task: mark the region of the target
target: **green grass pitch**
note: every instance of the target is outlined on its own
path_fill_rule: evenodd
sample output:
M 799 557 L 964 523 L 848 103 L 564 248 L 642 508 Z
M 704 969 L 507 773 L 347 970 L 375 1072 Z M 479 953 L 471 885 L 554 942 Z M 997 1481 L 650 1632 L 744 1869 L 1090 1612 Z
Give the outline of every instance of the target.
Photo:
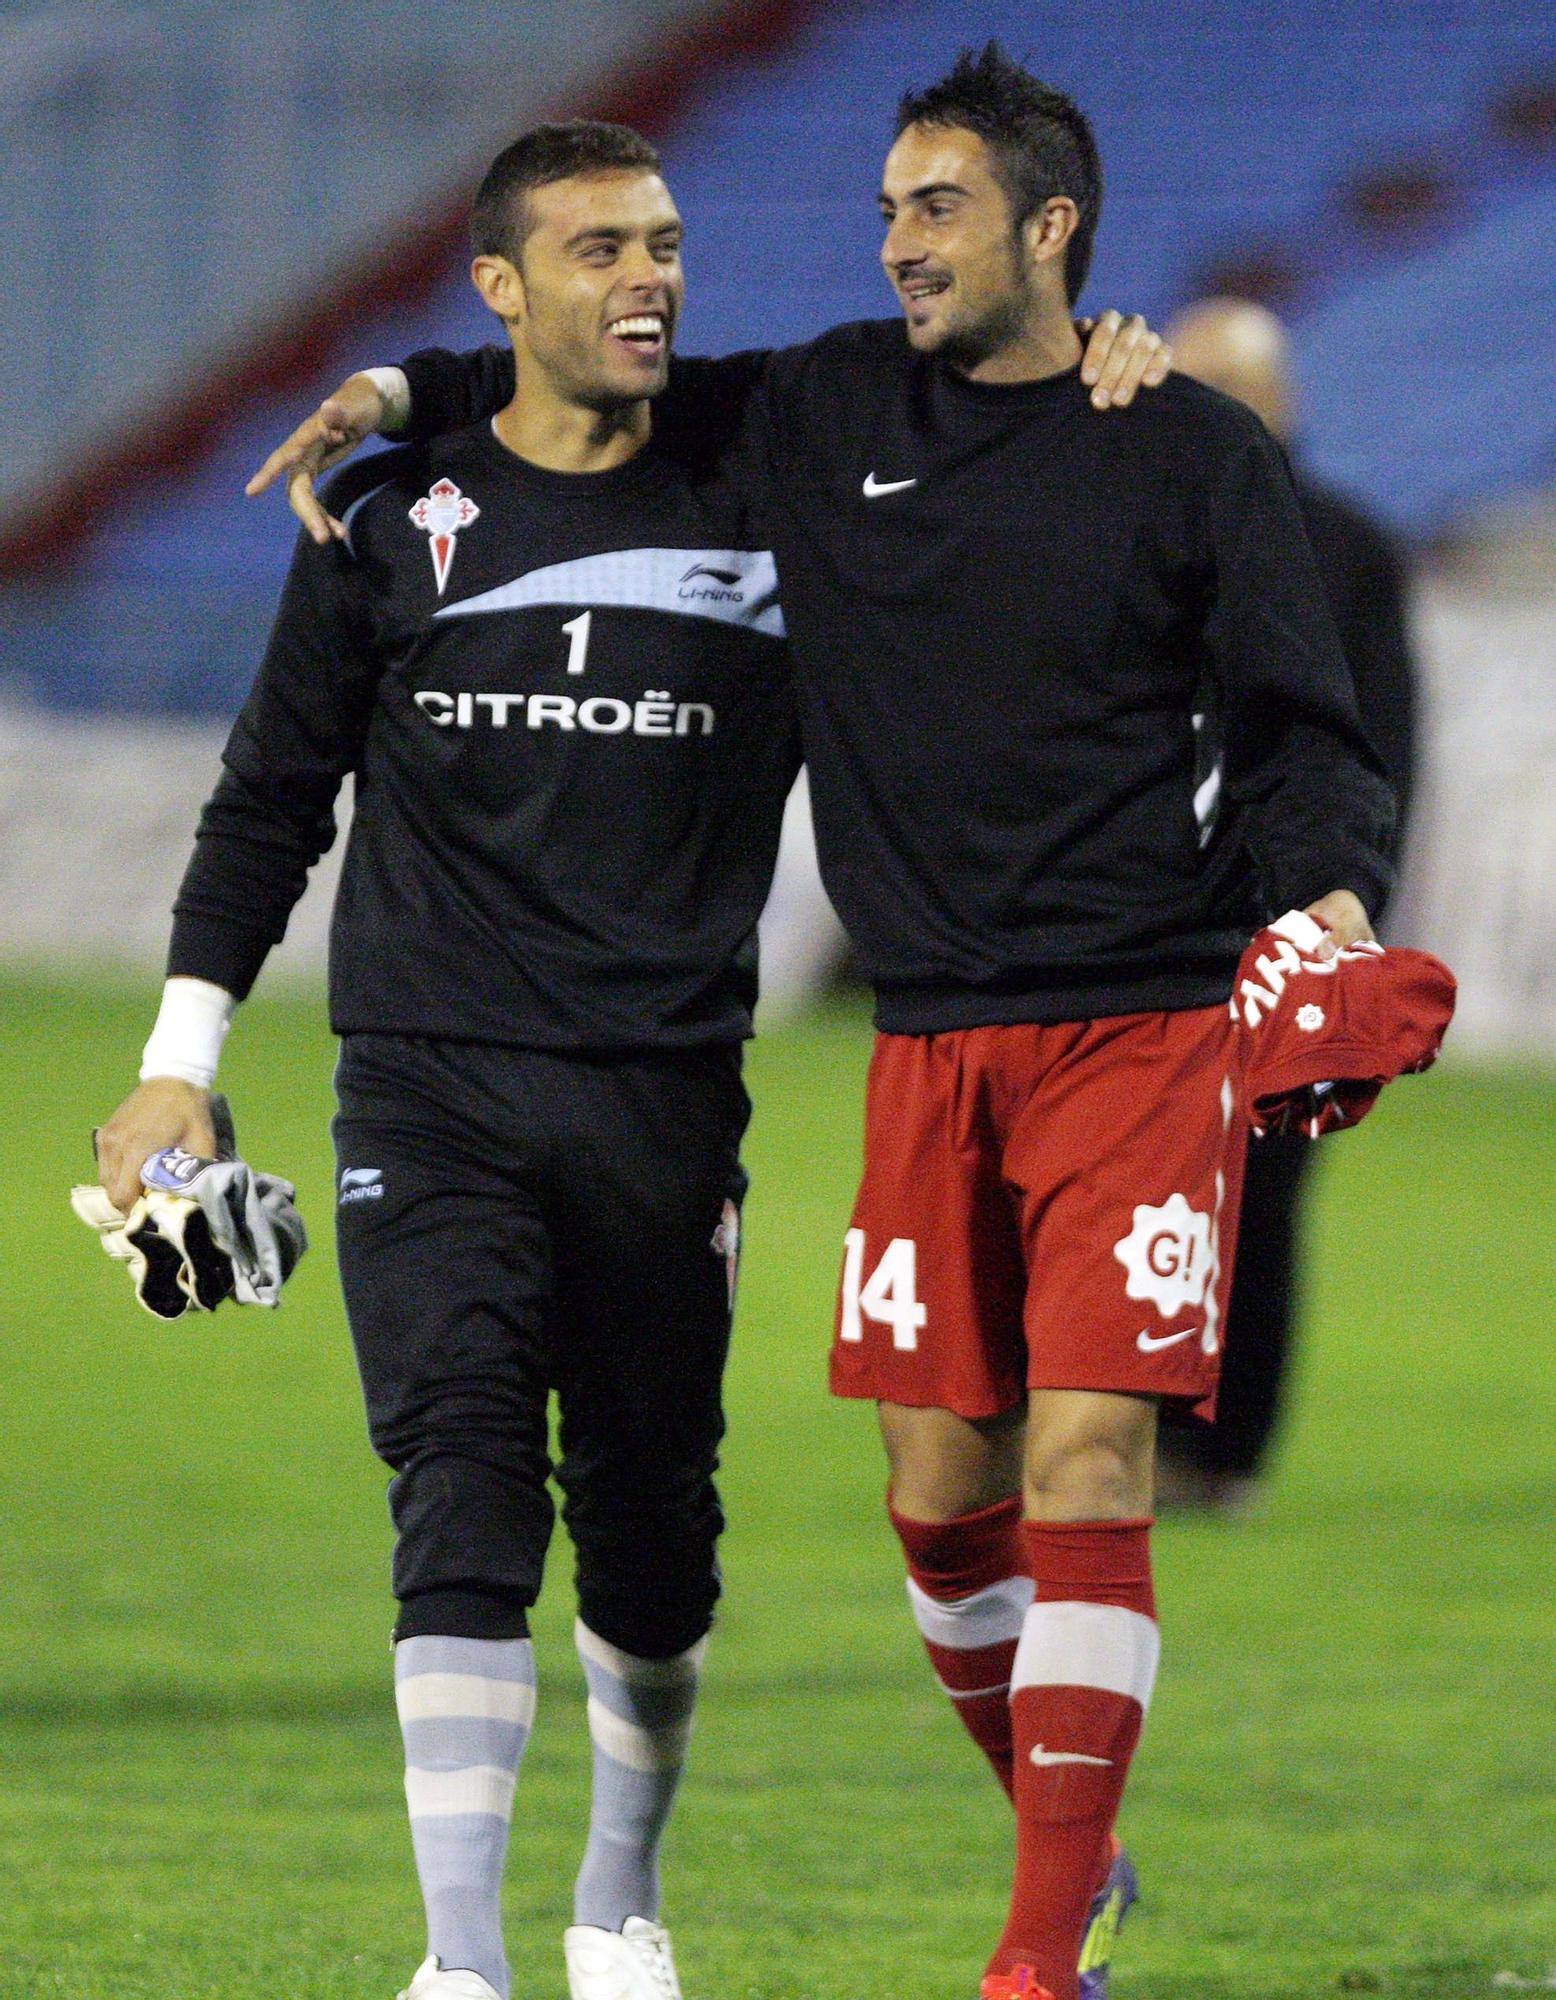
M 317 1244 L 278 1315 L 242 1312 L 159 1329 L 67 1211 L 65 1186 L 86 1171 L 87 1130 L 129 1087 L 151 993 L 13 979 L 0 986 L 5 1121 L 0 1670 L 0 1995 L 93 2000 L 390 2000 L 422 1952 L 391 1707 L 384 1478 L 365 1445 L 330 1252 L 329 1045 L 316 1002 L 262 997 L 244 1011 L 225 1072 L 248 1156 L 296 1177 Z M 1119 2000 L 1305 2000 L 1338 1990 L 1472 2000 L 1504 1969 L 1534 1979 L 1556 1958 L 1553 1561 L 1556 1084 L 1447 1068 L 1395 1088 L 1362 1131 L 1326 1143 L 1299 1408 L 1266 1510 L 1245 1526 L 1164 1524 L 1157 1537 L 1165 1661 L 1124 1817 L 1147 1896 L 1125 1934 L 1114 1984 Z M 753 1051 L 752 1193 L 726 1455 L 727 1595 L 665 1880 L 690 2000 L 969 2000 L 1007 1888 L 1008 1810 L 934 1690 L 909 1625 L 870 1412 L 823 1393 L 830 1296 L 854 1173 L 866 1030 L 860 1010 L 841 1006 Z M 561 2000 L 560 1944 L 583 1827 L 587 1752 L 580 1677 L 570 1650 L 570 1554 L 559 1540 L 536 1629 L 543 1681 L 538 1726 L 520 1787 L 507 1893 L 516 2000 Z

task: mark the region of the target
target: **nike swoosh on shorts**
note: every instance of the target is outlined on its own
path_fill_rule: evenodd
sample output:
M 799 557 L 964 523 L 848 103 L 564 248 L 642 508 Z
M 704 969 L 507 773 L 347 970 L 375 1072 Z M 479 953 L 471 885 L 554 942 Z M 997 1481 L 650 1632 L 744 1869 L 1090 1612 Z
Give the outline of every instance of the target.
M 1199 1332 L 1199 1328 L 1193 1327 L 1186 1330 L 1161 1336 L 1152 1336 L 1144 1330 L 1137 1337 L 1137 1348 L 1144 1353 L 1153 1352 L 1191 1338 Z

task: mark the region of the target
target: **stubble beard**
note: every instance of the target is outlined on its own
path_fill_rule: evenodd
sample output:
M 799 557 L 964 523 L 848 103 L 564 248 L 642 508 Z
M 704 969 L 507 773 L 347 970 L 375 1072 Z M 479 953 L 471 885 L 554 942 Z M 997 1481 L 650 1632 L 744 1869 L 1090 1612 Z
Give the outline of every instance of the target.
M 988 302 L 978 314 L 963 325 L 949 329 L 938 350 L 945 361 L 960 372 L 968 372 L 1018 343 L 1028 334 L 1037 301 L 1030 281 L 1013 249 L 1007 287 Z
M 574 392 L 574 400 L 603 419 L 623 418 L 639 404 L 654 401 L 662 395 L 668 385 L 668 355 L 652 381 L 630 389 L 601 384 L 596 387 L 582 387 Z
M 638 404 L 657 399 L 668 386 L 670 349 L 668 331 L 666 347 L 652 378 L 631 386 L 619 385 L 606 378 L 598 357 L 585 342 L 541 352 L 531 349 L 537 366 L 547 378 L 553 392 L 563 400 L 588 409 L 603 420 L 620 420 Z

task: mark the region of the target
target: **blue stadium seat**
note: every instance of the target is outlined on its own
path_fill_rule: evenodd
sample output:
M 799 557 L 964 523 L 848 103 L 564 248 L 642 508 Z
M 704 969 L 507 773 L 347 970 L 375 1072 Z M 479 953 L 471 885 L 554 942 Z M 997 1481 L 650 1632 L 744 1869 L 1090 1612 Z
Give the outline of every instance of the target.
M 900 88 L 934 79 L 965 43 L 993 34 L 1079 98 L 1095 120 L 1107 170 L 1108 198 L 1087 303 L 1169 313 L 1210 262 L 1253 244 L 1287 242 L 1312 271 L 1311 309 L 1297 327 L 1311 450 L 1322 470 L 1378 505 L 1402 530 L 1429 533 L 1484 496 L 1547 474 L 1556 415 L 1532 385 L 1553 358 L 1534 335 L 1505 368 L 1506 330 L 1556 328 L 1549 244 L 1556 219 L 1556 175 L 1534 173 L 1481 138 L 1489 93 L 1507 79 L 1556 64 L 1556 14 L 1519 0 L 1492 8 L 1456 0 L 1290 1 L 1275 15 L 1223 0 L 1142 0 L 1110 14 L 1087 0 L 980 0 L 977 5 L 920 0 L 838 0 L 789 51 L 730 72 L 665 145 L 667 171 L 688 221 L 688 352 L 802 340 L 833 321 L 892 310 L 877 260 L 876 177 Z M 12 642 L 0 691 L 61 706 L 229 712 L 248 683 L 291 541 L 281 504 L 243 502 L 241 479 L 308 404 L 308 390 L 244 410 L 197 471 L 147 487 L 118 509 L 58 587 L 0 598 L 0 620 Z M 1463 204 L 1450 240 L 1430 240 L 1403 257 L 1364 242 L 1336 210 L 1336 189 L 1362 169 L 1422 157 L 1445 161 Z M 465 345 L 497 333 L 459 268 L 423 309 L 366 323 L 320 378 L 430 342 Z

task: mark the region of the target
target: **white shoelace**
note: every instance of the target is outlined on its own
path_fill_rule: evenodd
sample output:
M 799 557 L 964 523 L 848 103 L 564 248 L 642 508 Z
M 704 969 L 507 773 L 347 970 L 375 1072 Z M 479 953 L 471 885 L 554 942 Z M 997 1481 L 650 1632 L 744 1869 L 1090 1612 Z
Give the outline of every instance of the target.
M 651 1933 L 636 1933 L 626 1941 L 647 1970 L 658 1993 L 666 2000 L 680 2000 L 679 1991 L 666 1934 L 662 1929 Z

